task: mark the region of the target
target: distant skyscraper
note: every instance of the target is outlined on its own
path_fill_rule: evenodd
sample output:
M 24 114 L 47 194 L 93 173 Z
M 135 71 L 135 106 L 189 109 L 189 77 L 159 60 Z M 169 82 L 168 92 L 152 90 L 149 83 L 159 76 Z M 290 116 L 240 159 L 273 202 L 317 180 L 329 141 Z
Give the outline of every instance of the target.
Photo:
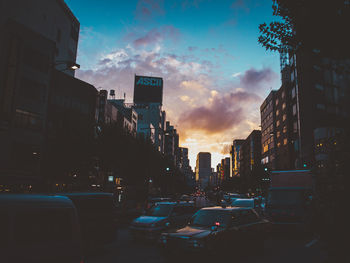
M 210 179 L 212 169 L 211 168 L 211 154 L 208 152 L 200 152 L 199 154 L 198 152 L 196 163 L 196 180 L 200 187 L 203 189 L 208 186 Z

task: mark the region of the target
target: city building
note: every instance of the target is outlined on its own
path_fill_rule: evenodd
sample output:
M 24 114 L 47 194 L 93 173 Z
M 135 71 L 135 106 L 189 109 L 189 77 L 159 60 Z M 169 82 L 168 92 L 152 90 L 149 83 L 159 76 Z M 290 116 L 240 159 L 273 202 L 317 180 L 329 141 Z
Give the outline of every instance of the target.
M 179 166 L 178 166 L 181 172 L 184 174 L 186 183 L 188 186 L 193 187 L 195 186 L 195 179 L 194 174 L 191 167 L 189 163 L 188 152 L 188 148 L 183 147 L 179 147 Z
M 233 165 L 232 171 L 233 169 L 232 173 L 233 177 L 239 177 L 240 175 L 240 171 L 239 167 L 240 163 L 239 161 L 240 159 L 239 152 L 240 154 L 240 149 L 245 140 L 241 139 L 237 139 L 233 141 L 232 150 L 231 149 L 232 155 L 232 167 Z
M 66 184 L 70 181 L 68 178 L 72 177 L 74 172 L 77 180 L 82 181 L 87 180 L 89 172 L 94 169 L 93 165 L 91 149 L 94 138 L 94 127 L 96 123 L 95 115 L 96 113 L 96 100 L 98 93 L 94 86 L 79 79 L 75 78 L 60 71 L 54 69 L 52 77 L 52 83 L 48 102 L 47 119 L 47 126 L 45 146 L 45 150 L 42 156 L 43 167 L 42 172 L 45 176 L 45 182 L 50 187 L 57 185 Z
M 134 105 L 132 104 L 125 103 L 125 99 L 109 99 L 108 98 L 107 103 L 116 108 L 118 112 L 117 117 L 117 124 L 130 134 L 136 137 L 137 133 L 138 125 L 138 114 L 134 107 Z
M 159 152 L 164 152 L 163 147 L 164 149 L 164 139 L 165 123 L 164 125 L 165 119 L 165 113 L 162 109 L 162 105 L 158 103 L 136 104 L 134 103 L 132 108 L 136 112 L 138 116 L 137 125 L 137 134 L 144 136 L 145 138 L 149 138 L 154 135 L 154 144 Z
M 164 143 L 164 155 L 169 158 L 174 165 L 175 167 L 179 167 L 179 136 L 176 129 L 172 125 L 171 126 L 169 121 L 166 121 Z
M 41 156 L 44 151 L 44 145 L 45 141 L 48 100 L 50 89 L 50 82 L 52 71 L 50 64 L 53 60 L 55 48 L 55 43 L 25 26 L 12 20 L 8 20 L 5 24 L 1 22 L 0 55 L 0 144 L 0 174 L 1 180 L 8 182 L 5 177 L 11 182 L 25 183 L 29 185 L 41 180 Z
M 261 124 L 262 142 L 261 140 L 262 148 L 262 157 L 261 162 L 264 167 L 270 170 L 276 170 L 277 166 L 276 143 L 275 137 L 276 133 L 276 112 L 275 108 L 276 94 L 277 92 L 273 90 L 266 98 L 260 107 L 261 120 Z
M 250 134 L 245 140 L 245 142 L 241 145 L 239 153 L 239 173 L 241 180 L 242 188 L 247 191 L 260 182 L 262 175 L 261 154 L 261 130 L 253 130 Z
M 198 185 L 201 189 L 204 189 L 209 185 L 211 173 L 212 172 L 211 165 L 211 154 L 208 152 L 201 152 L 197 154 L 196 165 L 196 170 L 195 168 L 196 174 L 196 181 Z
M 64 70 L 64 73 L 74 76 L 74 70 L 69 69 L 69 65 L 75 65 L 77 53 L 78 41 L 79 37 L 80 23 L 63 0 L 33 0 L 29 1 L 17 0 L 13 0 L 9 1 L 3 1 L 0 10 L 0 27 L 3 27 L 9 19 L 13 20 L 20 24 L 24 25 L 30 30 L 38 34 L 54 43 L 53 58 L 49 62 L 54 62 L 54 67 L 59 70 Z M 38 58 L 38 52 L 30 52 L 26 55 L 28 60 L 35 62 Z

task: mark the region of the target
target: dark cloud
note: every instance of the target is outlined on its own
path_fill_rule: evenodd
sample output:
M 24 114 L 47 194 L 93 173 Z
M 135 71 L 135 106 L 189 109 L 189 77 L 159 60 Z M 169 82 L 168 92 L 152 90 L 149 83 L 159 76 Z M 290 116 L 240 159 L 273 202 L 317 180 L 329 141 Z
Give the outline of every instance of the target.
M 148 32 L 143 36 L 136 39 L 132 42 L 133 46 L 137 48 L 138 47 L 142 46 L 153 45 L 162 41 L 166 39 L 169 39 L 175 42 L 179 39 L 180 33 L 178 29 L 170 25 L 168 26 L 164 26 L 158 29 L 153 29 Z
M 243 91 L 239 91 L 221 96 L 219 95 L 213 98 L 213 101 L 207 106 L 198 107 L 183 113 L 179 118 L 179 122 L 184 129 L 189 130 L 201 130 L 208 134 L 213 134 L 222 132 L 232 128 L 234 125 L 238 125 L 245 118 L 244 111 L 244 106 L 248 103 L 258 102 L 260 99 L 257 95 Z
M 135 16 L 136 19 L 144 21 L 150 20 L 157 16 L 160 16 L 165 14 L 164 5 L 164 1 L 162 0 L 139 0 L 136 7 Z
M 262 88 L 266 88 L 266 85 L 272 85 L 270 84 L 276 80 L 277 80 L 278 76 L 276 73 L 269 68 L 264 68 L 260 70 L 254 69 L 256 68 L 252 68 L 248 70 L 247 70 L 243 75 L 239 76 L 241 89 L 242 88 L 246 90 L 257 90 Z

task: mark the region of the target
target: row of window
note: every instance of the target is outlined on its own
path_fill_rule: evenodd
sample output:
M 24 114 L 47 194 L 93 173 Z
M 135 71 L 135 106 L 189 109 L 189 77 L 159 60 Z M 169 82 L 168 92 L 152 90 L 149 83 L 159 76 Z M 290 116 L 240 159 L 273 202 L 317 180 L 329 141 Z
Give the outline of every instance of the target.
M 272 119 L 273 115 L 273 114 L 272 110 L 262 121 L 261 124 L 263 128 L 269 120 Z

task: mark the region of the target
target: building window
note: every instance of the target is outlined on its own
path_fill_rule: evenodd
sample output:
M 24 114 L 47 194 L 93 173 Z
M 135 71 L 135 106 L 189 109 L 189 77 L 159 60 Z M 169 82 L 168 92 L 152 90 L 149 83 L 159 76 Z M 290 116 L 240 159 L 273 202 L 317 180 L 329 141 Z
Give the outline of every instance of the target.
M 286 114 L 283 114 L 283 118 L 282 118 L 284 122 L 286 120 L 287 116 Z
M 276 126 L 278 127 L 280 125 L 280 121 L 278 120 L 277 119 Z
M 285 92 L 283 91 L 281 95 L 282 98 L 286 97 L 285 96 Z
M 280 137 L 280 131 L 277 131 L 277 138 Z
M 286 103 L 283 103 L 282 106 L 283 111 L 286 107 Z
M 277 147 L 280 147 L 281 145 L 281 143 L 279 141 L 277 144 Z
M 295 103 L 292 107 L 293 115 L 296 115 L 297 114 L 297 110 L 296 105 Z
M 296 94 L 296 90 L 294 86 L 291 91 L 292 98 L 295 98 Z
M 316 104 L 316 108 L 321 110 L 325 110 L 325 105 L 323 104 Z
M 279 100 L 277 98 L 275 103 L 276 107 L 279 103 Z
M 293 131 L 295 134 L 298 130 L 297 122 L 296 120 L 293 124 Z
M 287 126 L 284 126 L 283 129 L 283 133 L 286 133 L 287 131 Z
M 286 145 L 287 145 L 288 141 L 288 139 L 286 137 L 283 141 L 283 144 Z
M 279 114 L 279 110 L 276 110 L 276 116 L 280 115 Z
M 315 88 L 318 90 L 319 90 L 323 91 L 324 89 L 324 87 L 323 86 L 319 84 L 315 84 Z

